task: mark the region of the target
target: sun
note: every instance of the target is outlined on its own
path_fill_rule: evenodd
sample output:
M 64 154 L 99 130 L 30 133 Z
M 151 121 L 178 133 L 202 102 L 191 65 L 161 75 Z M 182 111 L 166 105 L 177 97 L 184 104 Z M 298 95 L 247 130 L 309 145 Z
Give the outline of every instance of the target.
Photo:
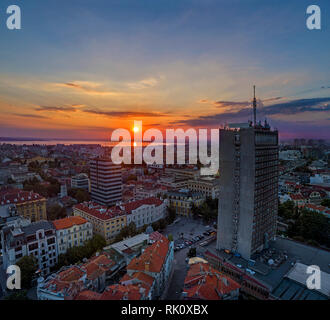
M 135 127 L 137 126 L 133 127 L 133 131 L 135 132 L 139 132 L 139 127 Z
M 135 142 L 133 144 L 135 148 L 137 145 L 137 143 Z

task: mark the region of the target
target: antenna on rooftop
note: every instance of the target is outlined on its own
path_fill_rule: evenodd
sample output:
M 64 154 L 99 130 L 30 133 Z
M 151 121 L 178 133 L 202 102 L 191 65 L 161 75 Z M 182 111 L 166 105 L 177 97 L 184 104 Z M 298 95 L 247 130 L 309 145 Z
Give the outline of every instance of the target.
M 255 92 L 256 87 L 254 84 L 253 88 L 254 92 L 253 105 L 253 109 L 254 121 L 254 125 L 255 127 L 257 123 L 256 122 L 256 108 L 257 106 Z

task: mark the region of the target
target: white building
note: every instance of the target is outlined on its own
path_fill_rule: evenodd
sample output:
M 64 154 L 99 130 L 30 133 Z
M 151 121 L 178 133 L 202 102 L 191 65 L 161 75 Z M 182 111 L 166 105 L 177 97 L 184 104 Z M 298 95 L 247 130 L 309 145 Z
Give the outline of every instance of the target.
M 79 216 L 72 216 L 53 221 L 56 230 L 57 240 L 58 254 L 64 254 L 70 248 L 84 245 L 85 242 L 89 240 L 93 237 L 93 225 L 85 219 Z
M 302 156 L 300 151 L 298 150 L 284 150 L 279 152 L 279 159 L 282 160 L 289 161 L 293 161 L 301 159 Z
M 27 255 L 33 255 L 37 259 L 39 268 L 44 274 L 48 274 L 51 267 L 55 266 L 58 257 L 55 228 L 51 222 L 43 220 L 38 222 L 30 223 L 22 221 L 8 225 L 2 228 L 1 235 L 3 254 L 3 268 L 6 270 L 9 265 L 13 265 L 23 257 Z
M 82 173 L 71 178 L 71 187 L 73 188 L 84 189 L 88 191 L 90 191 L 90 181 L 87 175 L 88 174 Z
M 153 198 L 148 198 L 131 202 L 126 203 L 121 205 L 121 209 L 125 211 L 127 219 L 127 226 L 132 222 L 134 222 L 137 228 L 150 224 L 164 218 L 166 216 L 167 200 L 161 200 L 157 198 L 151 197 Z

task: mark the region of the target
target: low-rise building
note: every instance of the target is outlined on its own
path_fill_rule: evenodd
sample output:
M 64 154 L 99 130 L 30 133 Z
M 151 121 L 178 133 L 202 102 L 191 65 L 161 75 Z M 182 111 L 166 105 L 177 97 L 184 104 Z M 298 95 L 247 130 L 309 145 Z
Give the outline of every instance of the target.
M 217 270 L 213 268 L 207 263 L 198 262 L 190 265 L 189 270 L 185 279 L 182 297 L 185 300 L 237 300 L 239 295 L 239 290 L 241 286 L 235 281 L 230 278 Z
M 142 272 L 154 278 L 154 282 L 153 297 L 156 298 L 160 297 L 166 289 L 172 272 L 174 255 L 174 243 L 163 236 L 161 240 L 155 242 L 151 245 L 145 249 L 141 256 L 135 258 L 131 261 L 127 267 L 127 272 L 128 276 L 132 277 L 136 272 Z
M 64 267 L 56 273 L 52 274 L 46 278 L 39 278 L 37 292 L 38 300 L 73 300 L 81 291 L 88 290 L 92 290 L 96 292 L 102 292 L 105 288 L 106 284 L 107 274 L 111 272 L 115 265 L 115 262 L 110 259 L 106 254 L 101 254 L 95 256 L 85 263 L 81 265 L 77 265 L 68 267 Z
M 303 207 L 306 209 L 310 211 L 314 211 L 324 215 L 328 218 L 330 218 L 330 209 L 326 207 L 320 205 L 308 204 L 307 204 Z
M 53 221 L 56 231 L 57 236 L 57 240 L 58 254 L 64 254 L 70 248 L 78 246 L 82 246 L 85 242 L 93 237 L 93 225 L 85 219 L 79 216 L 71 216 L 65 218 Z

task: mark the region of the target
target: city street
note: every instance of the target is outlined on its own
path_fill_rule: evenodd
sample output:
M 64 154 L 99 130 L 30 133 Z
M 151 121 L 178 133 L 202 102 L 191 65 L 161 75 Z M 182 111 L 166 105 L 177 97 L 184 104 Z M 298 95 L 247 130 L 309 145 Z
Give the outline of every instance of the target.
M 173 300 L 180 299 L 184 282 L 188 269 L 188 264 L 186 260 L 189 247 L 186 247 L 180 250 L 179 250 L 174 253 L 174 271 L 168 291 L 166 299 L 169 300 Z M 198 235 L 201 235 L 207 229 L 211 227 L 200 221 L 187 218 L 180 218 L 180 221 L 171 225 L 167 226 L 164 232 L 165 236 L 166 235 L 172 234 L 175 244 L 179 244 L 184 241 L 180 238 L 183 232 L 183 239 L 190 239 Z M 198 247 L 198 243 L 196 243 L 191 245 L 191 247 Z

